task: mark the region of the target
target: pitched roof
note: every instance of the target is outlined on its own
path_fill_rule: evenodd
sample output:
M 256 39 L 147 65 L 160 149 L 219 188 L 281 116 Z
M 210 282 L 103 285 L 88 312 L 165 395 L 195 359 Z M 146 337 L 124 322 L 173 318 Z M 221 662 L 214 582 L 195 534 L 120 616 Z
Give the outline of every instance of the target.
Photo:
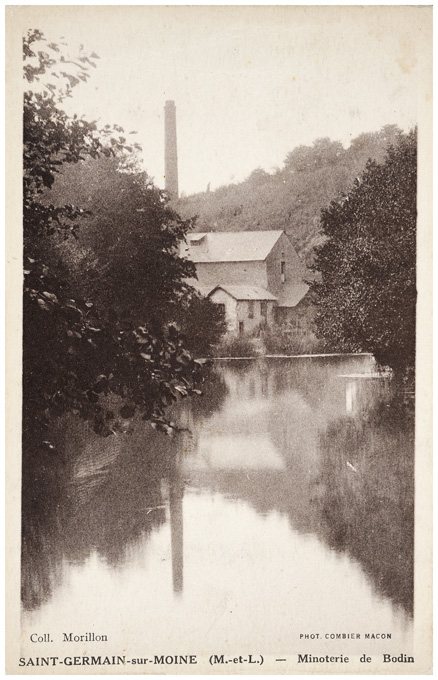
M 270 300 L 274 301 L 278 299 L 264 288 L 248 285 L 237 285 L 219 284 L 213 289 L 209 295 L 210 297 L 216 290 L 221 289 L 226 292 L 237 300 Z
M 304 297 L 310 288 L 306 283 L 296 284 L 297 285 L 286 286 L 281 292 L 278 299 L 278 307 L 295 307 Z
M 193 262 L 217 262 L 262 261 L 266 259 L 276 242 L 284 232 L 280 230 L 269 230 L 267 231 L 212 232 L 190 234 L 187 236 L 188 246 L 188 255 Z
M 211 292 L 217 287 L 217 283 L 211 284 L 203 284 L 198 281 L 198 280 L 190 280 L 190 285 L 202 295 L 206 297 L 208 296 L 210 292 Z

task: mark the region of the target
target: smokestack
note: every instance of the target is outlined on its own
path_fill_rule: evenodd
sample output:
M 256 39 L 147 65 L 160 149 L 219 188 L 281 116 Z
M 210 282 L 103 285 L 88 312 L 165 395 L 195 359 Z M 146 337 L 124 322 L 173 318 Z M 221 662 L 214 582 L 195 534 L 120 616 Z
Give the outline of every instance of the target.
M 165 102 L 165 188 L 171 199 L 178 199 L 178 174 L 177 151 L 176 116 L 176 109 L 174 101 L 170 100 Z

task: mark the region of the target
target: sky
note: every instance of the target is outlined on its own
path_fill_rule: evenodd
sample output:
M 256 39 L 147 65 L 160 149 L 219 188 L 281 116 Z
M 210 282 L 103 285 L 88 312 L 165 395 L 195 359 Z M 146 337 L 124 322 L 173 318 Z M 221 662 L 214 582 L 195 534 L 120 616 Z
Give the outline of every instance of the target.
M 396 123 L 405 131 L 418 122 L 418 83 L 423 67 L 421 47 L 425 37 L 420 7 L 196 7 L 88 6 L 58 7 L 50 6 L 28 9 L 27 25 L 42 29 L 48 39 L 55 41 L 63 36 L 72 55 L 79 44 L 101 57 L 88 83 L 76 87 L 67 110 L 104 123 L 117 123 L 127 131 L 137 130 L 136 140 L 143 146 L 144 167 L 159 186 L 164 187 L 164 103 L 168 98 L 176 102 L 180 191 L 188 194 L 243 180 L 258 166 L 268 171 L 281 166 L 288 152 L 300 144 L 308 145 L 321 136 L 341 141 L 346 148 L 359 133 L 379 130 L 383 125 Z

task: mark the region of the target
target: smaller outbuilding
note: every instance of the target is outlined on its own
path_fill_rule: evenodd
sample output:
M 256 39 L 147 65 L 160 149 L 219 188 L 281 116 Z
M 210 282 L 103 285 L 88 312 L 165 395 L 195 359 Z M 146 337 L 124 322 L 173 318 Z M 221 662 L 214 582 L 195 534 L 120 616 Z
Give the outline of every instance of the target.
M 264 288 L 250 285 L 237 285 L 219 284 L 207 296 L 216 304 L 221 305 L 224 311 L 228 333 L 236 334 L 250 333 L 265 326 L 272 326 L 275 320 L 275 310 L 278 298 Z

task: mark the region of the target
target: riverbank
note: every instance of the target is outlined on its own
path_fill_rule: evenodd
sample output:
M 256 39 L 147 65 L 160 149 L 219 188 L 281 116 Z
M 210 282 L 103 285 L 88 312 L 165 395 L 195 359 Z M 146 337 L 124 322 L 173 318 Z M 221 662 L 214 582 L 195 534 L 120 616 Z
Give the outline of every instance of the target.
M 244 334 L 236 336 L 225 336 L 217 346 L 213 348 L 213 357 L 251 357 L 271 355 L 276 356 L 284 356 L 309 355 L 324 353 L 324 342 L 308 329 L 304 331 L 293 327 L 289 324 L 281 324 L 274 329 L 268 328 L 263 330 L 259 329 L 256 333 L 248 335 Z
M 216 361 L 245 360 L 268 359 L 289 359 L 312 358 L 349 357 L 365 357 L 367 356 L 372 357 L 372 353 L 330 353 L 308 354 L 272 354 L 241 356 L 215 356 L 210 358 Z

